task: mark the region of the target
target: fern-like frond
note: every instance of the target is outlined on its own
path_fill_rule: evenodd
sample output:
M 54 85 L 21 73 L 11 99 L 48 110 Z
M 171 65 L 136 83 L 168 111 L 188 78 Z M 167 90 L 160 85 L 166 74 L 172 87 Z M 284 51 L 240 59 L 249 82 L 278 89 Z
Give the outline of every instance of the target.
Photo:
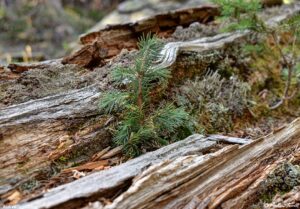
M 260 0 L 247 0 L 249 1 L 241 0 L 213 0 L 213 2 L 221 6 L 222 10 L 222 16 L 229 17 L 239 18 L 242 13 L 250 13 L 259 11 L 262 7 L 262 5 Z
M 230 18 L 230 22 L 229 26 L 225 28 L 225 31 L 242 30 L 248 29 L 254 31 L 258 32 L 262 32 L 266 30 L 266 28 L 265 23 L 258 18 L 257 13 L 261 10 L 262 6 L 261 1 L 259 0 L 247 0 L 249 1 L 241 0 L 213 0 L 213 2 L 219 5 L 220 5 L 222 13 L 222 18 Z
M 256 24 L 258 23 L 254 20 L 249 18 L 244 18 L 246 19 L 242 19 L 238 22 L 231 23 L 228 27 L 225 28 L 225 31 L 229 31 L 244 30 L 255 30 L 259 29 L 259 25 Z
M 296 15 L 290 18 L 282 24 L 284 30 L 291 31 L 292 31 L 296 38 L 299 39 L 300 39 L 300 15 Z

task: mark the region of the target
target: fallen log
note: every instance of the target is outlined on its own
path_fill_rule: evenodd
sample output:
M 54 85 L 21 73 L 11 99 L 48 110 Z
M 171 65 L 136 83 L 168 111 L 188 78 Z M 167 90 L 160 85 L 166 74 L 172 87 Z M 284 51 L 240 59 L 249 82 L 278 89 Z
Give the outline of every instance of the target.
M 59 206 L 63 208 L 65 207 L 70 208 L 78 207 L 73 201 L 80 200 L 80 204 L 101 197 L 110 197 L 117 191 L 128 185 L 134 177 L 148 167 L 168 159 L 174 159 L 180 156 L 195 154 L 200 155 L 208 151 L 216 146 L 216 142 L 214 141 L 207 140 L 204 136 L 195 134 L 186 139 L 167 146 L 153 152 L 147 153 L 144 155 L 112 168 L 111 169 L 92 174 L 86 177 L 62 186 L 55 188 L 48 193 L 43 194 L 41 197 L 33 201 L 20 206 L 22 208 L 50 208 Z
M 258 198 L 258 192 L 263 181 L 272 170 L 287 156 L 298 153 L 297 147 L 300 145 L 300 119 L 297 119 L 288 126 L 278 132 L 257 140 L 249 144 L 242 146 L 235 145 L 226 147 L 214 153 L 202 156 L 196 155 L 187 156 L 161 162 L 150 167 L 134 179 L 130 187 L 110 204 L 102 207 L 106 209 L 129 208 L 205 208 L 213 209 L 216 208 L 238 208 L 236 209 L 249 208 Z
M 219 34 L 215 36 L 211 37 L 206 37 L 199 39 L 191 41 L 179 42 L 171 42 L 166 44 L 163 48 L 160 53 L 160 59 L 158 62 L 157 68 L 166 68 L 171 66 L 176 62 L 177 56 L 181 53 L 192 52 L 203 53 L 207 56 L 211 53 L 219 50 L 225 48 L 226 45 L 231 45 L 239 40 L 244 39 L 249 35 L 253 33 L 248 30 L 243 31 L 235 31 L 235 32 Z M 283 14 L 279 16 L 273 17 L 266 21 L 266 25 L 269 25 L 270 27 L 274 27 L 286 19 L 300 12 L 300 3 L 295 4 L 293 8 L 288 8 Z
M 149 33 L 155 33 L 162 37 L 166 37 L 174 32 L 177 26 L 187 26 L 194 22 L 206 23 L 213 20 L 215 16 L 219 15 L 219 10 L 217 6 L 211 5 L 204 5 L 199 7 L 177 10 L 160 14 L 132 23 L 127 23 L 115 25 L 109 25 L 105 28 L 96 32 L 91 32 L 80 37 L 80 40 L 83 45 L 81 49 L 69 56 L 65 57 L 62 61 L 63 64 L 76 64 L 82 67 L 92 68 L 100 64 L 104 64 L 105 59 L 115 56 L 120 53 L 122 49 L 127 49 L 129 50 L 137 48 L 137 44 L 140 37 Z M 100 51 L 104 53 L 99 53 Z
M 27 71 L 31 69 L 43 69 L 52 65 L 59 65 L 61 61 L 62 60 L 56 59 L 58 60 L 50 60 L 34 63 L 27 64 L 25 63 L 20 64 L 12 63 L 7 66 L 7 68 L 11 70 L 11 72 L 16 73 L 21 73 Z
M 92 68 L 98 65 L 105 65 L 105 59 L 113 57 L 120 53 L 122 49 L 127 49 L 129 50 L 136 49 L 139 38 L 144 35 L 150 33 L 154 33 L 162 38 L 166 38 L 174 32 L 177 26 L 181 26 L 185 27 L 190 25 L 192 23 L 197 22 L 205 24 L 213 20 L 220 15 L 220 10 L 217 5 L 209 4 L 196 7 L 180 9 L 151 16 L 135 22 L 119 24 L 109 25 L 102 29 L 85 34 L 80 37 L 80 41 L 83 46 L 77 51 L 69 56 L 64 57 L 62 61 L 63 64 L 76 64 L 82 67 Z M 262 0 L 262 4 L 266 7 L 269 7 L 282 4 L 282 0 Z
M 109 86 L 109 78 L 105 78 L 99 83 L 91 86 L 61 94 L 50 96 L 16 105 L 14 105 L 0 109 L 0 167 L 1 171 L 0 176 L 0 184 L 7 188 L 7 185 L 17 185 L 16 182 L 29 177 L 40 169 L 50 164 L 52 160 L 58 159 L 61 155 L 79 147 L 86 152 L 90 151 L 88 144 L 97 144 L 99 146 L 91 156 L 108 146 L 110 136 L 106 128 L 106 122 L 110 120 L 98 111 L 97 105 L 99 97 L 101 93 L 100 86 L 105 87 Z M 231 34 L 223 34 L 208 38 L 201 39 L 200 50 L 195 50 L 205 54 L 210 46 L 214 51 L 216 45 L 224 47 L 229 44 L 233 44 L 239 39 L 236 34 L 244 34 L 240 32 Z M 299 12 L 299 4 L 296 4 L 285 11 L 284 15 L 270 19 L 276 24 L 291 15 Z M 34 68 L 39 69 L 40 63 L 33 65 L 26 65 L 25 71 Z M 171 56 L 172 62 L 161 62 L 171 64 L 176 60 L 181 48 L 179 47 L 175 57 Z M 203 51 L 204 40 L 208 41 L 205 50 Z M 102 72 L 103 69 L 97 68 L 98 72 Z M 170 54 L 166 52 L 165 56 Z M 199 71 L 203 70 L 198 68 Z
M 110 118 L 101 117 L 93 123 L 83 126 L 86 121 L 97 117 L 99 113 L 97 106 L 100 94 L 98 88 L 94 85 L 86 88 L 27 102 L 1 109 L 0 116 L 0 167 L 1 171 L 0 176 L 0 185 L 6 183 L 20 179 L 24 176 L 29 176 L 39 168 L 49 165 L 57 153 L 63 153 L 65 148 L 83 143 L 88 142 L 94 138 L 98 138 L 99 147 L 104 148 L 108 143 L 109 134 L 104 130 L 105 122 Z
M 184 140 L 147 154 L 110 169 L 87 176 L 68 184 L 53 189 L 30 202 L 22 204 L 19 208 L 78 208 L 85 205 L 90 201 L 94 201 L 103 198 L 112 198 L 119 191 L 125 191 L 110 203 L 103 207 L 107 209 L 120 208 L 216 208 L 220 206 L 224 208 L 247 208 L 255 199 L 255 194 L 260 183 L 279 162 L 283 158 L 300 145 L 300 119 L 297 119 L 285 128 L 246 145 L 230 145 L 214 153 L 202 155 L 214 146 L 216 142 L 198 135 L 192 136 Z
M 209 140 L 220 142 L 235 144 L 248 144 L 252 142 L 252 140 L 250 139 L 244 139 L 235 137 L 231 137 L 220 135 L 210 135 L 209 138 Z

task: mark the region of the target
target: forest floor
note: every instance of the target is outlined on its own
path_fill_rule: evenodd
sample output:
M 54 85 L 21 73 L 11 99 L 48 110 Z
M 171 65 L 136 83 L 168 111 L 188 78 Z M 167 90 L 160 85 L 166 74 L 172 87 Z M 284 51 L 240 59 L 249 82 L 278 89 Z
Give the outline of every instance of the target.
M 269 108 L 278 101 L 282 94 L 285 86 L 286 70 L 282 68 L 282 61 L 271 39 L 268 36 L 266 40 L 252 39 L 237 44 L 222 52 L 222 57 L 218 62 L 210 61 L 202 67 L 197 66 L 187 70 L 188 66 L 181 67 L 186 62 L 195 63 L 200 62 L 188 55 L 182 56 L 183 62 L 178 64 L 173 74 L 174 82 L 164 96 L 164 100 L 170 100 L 179 103 L 177 95 L 183 92 L 182 88 L 187 87 L 187 80 L 193 80 L 196 76 L 203 82 L 208 82 L 211 77 L 210 71 L 217 72 L 225 79 L 224 85 L 220 90 L 216 89 L 218 94 L 223 94 L 222 101 L 216 101 L 213 97 L 207 104 L 218 103 L 217 109 L 212 109 L 208 104 L 195 120 L 205 121 L 199 124 L 197 132 L 204 134 L 219 134 L 255 140 L 278 130 L 300 116 L 300 92 L 297 85 L 293 85 L 292 90 L 296 91 L 294 97 L 275 110 Z M 13 105 L 73 90 L 100 83 L 105 79 L 109 79 L 109 73 L 117 66 L 130 66 L 134 62 L 136 51 L 123 50 L 119 55 L 107 61 L 108 64 L 92 69 L 87 69 L 73 65 L 67 65 L 60 68 L 47 67 L 43 69 L 34 69 L 24 72 L 8 72 L 5 68 L 0 69 L 0 109 Z M 72 160 L 63 156 L 53 161 L 50 167 L 43 172 L 33 176 L 20 184 L 8 193 L 2 195 L 0 199 L 5 199 L 5 204 L 12 205 L 31 198 L 56 186 L 67 183 L 100 170 L 104 170 L 129 160 L 122 153 L 120 148 L 114 148 L 112 144 L 103 150 L 98 150 L 91 155 L 85 156 L 78 156 Z M 166 43 L 180 41 L 188 41 L 208 36 L 213 36 L 219 33 L 224 26 L 222 22 L 216 20 L 206 24 L 194 23 L 185 28 L 180 26 L 170 35 L 162 40 Z M 266 8 L 261 15 L 265 18 L 282 14 L 282 7 Z M 281 34 L 281 44 L 288 52 L 290 45 L 290 34 Z M 238 92 L 235 96 L 225 94 L 226 85 L 234 85 Z M 187 75 L 185 81 L 176 81 L 177 77 L 188 70 L 196 72 Z M 239 93 L 241 85 L 245 85 L 249 87 L 246 94 Z M 245 51 L 246 45 L 255 46 L 259 49 Z M 219 105 L 233 105 L 228 107 L 224 112 Z M 221 143 L 214 151 L 226 146 Z M 300 43 L 296 50 L 300 56 Z M 237 101 L 229 104 L 227 100 Z M 232 78 L 237 78 L 237 81 L 232 81 Z M 219 77 L 216 82 L 221 82 Z M 241 108 L 240 112 L 234 111 Z M 229 50 L 230 53 L 225 56 Z

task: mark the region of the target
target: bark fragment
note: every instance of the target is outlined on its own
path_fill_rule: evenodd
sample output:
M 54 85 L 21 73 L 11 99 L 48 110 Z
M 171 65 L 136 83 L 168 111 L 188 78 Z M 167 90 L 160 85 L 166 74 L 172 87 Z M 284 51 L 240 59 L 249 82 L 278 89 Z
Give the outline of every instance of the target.
M 89 68 L 95 65 L 102 65 L 105 63 L 105 59 L 113 57 L 120 53 L 122 49 L 132 50 L 137 48 L 137 43 L 140 37 L 149 33 L 155 33 L 162 37 L 166 37 L 176 30 L 177 25 L 187 26 L 194 22 L 206 23 L 214 19 L 219 13 L 218 7 L 211 5 L 204 5 L 196 8 L 183 9 L 156 15 L 133 23 L 129 23 L 114 25 L 110 25 L 103 29 L 97 32 L 93 32 L 83 35 L 80 40 L 83 46 L 80 50 L 71 55 L 64 58 L 62 62 L 64 64 L 76 64 L 80 66 Z

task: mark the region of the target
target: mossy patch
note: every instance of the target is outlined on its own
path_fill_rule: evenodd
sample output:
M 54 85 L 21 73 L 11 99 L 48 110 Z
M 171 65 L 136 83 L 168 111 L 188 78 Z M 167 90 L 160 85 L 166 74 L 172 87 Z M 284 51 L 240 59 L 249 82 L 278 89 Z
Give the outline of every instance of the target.
M 284 194 L 292 190 L 295 186 L 299 186 L 300 184 L 300 166 L 298 165 L 293 164 L 289 162 L 287 162 L 278 166 L 274 171 L 270 173 L 266 179 L 261 183 L 259 192 L 259 201 L 265 203 L 270 203 L 275 195 L 278 194 Z
M 194 80 L 188 80 L 178 89 L 178 93 L 176 95 L 176 100 L 179 105 L 187 107 L 194 116 L 195 117 L 199 131 L 203 129 L 205 133 L 228 132 L 232 130 L 234 118 L 242 115 L 247 107 L 248 95 L 251 87 L 246 83 L 242 82 L 236 77 L 232 77 L 229 79 L 224 78 L 217 72 L 209 71 L 206 75 L 201 78 L 197 78 Z

